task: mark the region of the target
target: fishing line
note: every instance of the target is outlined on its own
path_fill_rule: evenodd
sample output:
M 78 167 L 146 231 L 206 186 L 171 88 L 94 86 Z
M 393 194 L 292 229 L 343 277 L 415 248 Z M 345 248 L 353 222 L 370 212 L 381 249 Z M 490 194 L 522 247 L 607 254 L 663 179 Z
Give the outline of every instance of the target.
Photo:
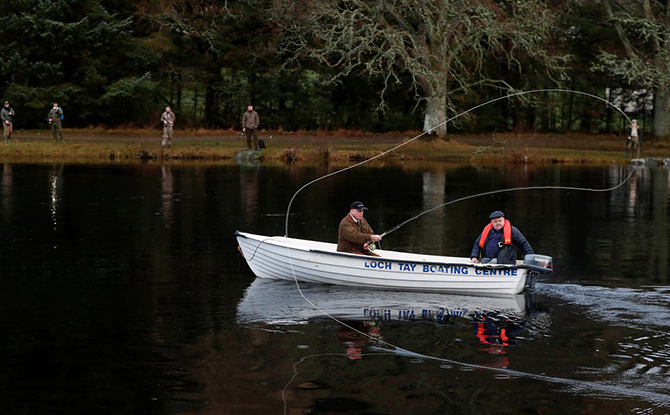
M 414 137 L 398 145 L 371 158 L 317 178 L 305 184 L 296 191 L 291 198 L 287 208 L 285 226 L 285 238 L 288 238 L 288 231 L 291 207 L 298 194 L 307 187 L 317 182 L 363 165 L 392 152 L 408 144 L 446 124 L 477 109 L 501 100 L 533 93 L 546 92 L 565 92 L 583 95 L 595 98 L 602 101 L 616 109 L 630 122 L 630 118 L 620 109 L 610 102 L 595 95 L 579 91 L 560 89 L 536 89 L 538 90 L 523 91 L 496 98 L 475 106 L 454 116 Z M 357 329 L 337 318 L 321 308 L 306 297 L 301 289 L 295 270 L 290 247 L 286 246 L 288 260 L 295 284 L 301 297 L 313 307 L 324 315 L 340 325 L 369 339 L 374 342 L 391 347 L 397 352 L 409 355 L 424 356 L 420 354 L 407 350 Z M 627 178 L 616 186 L 605 189 L 595 189 L 561 186 L 538 186 L 497 190 L 498 191 L 485 192 L 451 201 L 423 212 L 384 233 L 388 234 L 396 230 L 405 224 L 425 214 L 444 206 L 464 200 L 498 193 L 525 190 L 543 190 L 550 189 L 584 191 L 604 192 L 613 190 L 625 184 L 636 170 L 634 168 Z M 472 365 L 435 357 L 425 356 L 425 357 L 450 363 L 473 367 L 478 367 L 478 365 Z M 509 371 L 520 376 L 533 377 L 544 379 L 544 377 L 515 371 Z M 255 249 L 258 250 L 264 239 Z
M 441 126 L 473 111 L 477 109 L 501 100 L 523 95 L 534 93 L 547 92 L 564 92 L 577 94 L 592 97 L 602 101 L 611 106 L 621 113 L 624 117 L 630 121 L 630 118 L 620 109 L 610 102 L 602 98 L 592 94 L 579 91 L 563 89 L 536 89 L 538 90 L 522 91 L 496 98 L 475 106 L 454 116 L 405 142 L 398 145 L 369 159 L 363 161 L 317 178 L 307 183 L 298 189 L 293 195 L 289 202 L 286 214 L 285 229 L 285 238 L 288 238 L 288 231 L 291 207 L 296 197 L 302 190 L 319 181 L 335 175 L 352 169 L 374 160 L 408 144 L 429 133 Z M 371 336 L 346 324 L 323 310 L 307 298 L 302 291 L 295 271 L 289 247 L 287 246 L 288 257 L 295 284 L 302 298 L 323 314 L 340 324 L 358 333 L 371 339 L 395 348 L 400 348 L 386 342 Z M 421 213 L 386 232 L 387 234 L 396 230 L 405 224 L 423 215 L 446 205 L 455 203 L 462 200 L 508 191 L 528 190 L 534 187 L 524 188 L 505 189 L 496 191 L 486 192 L 452 201 L 433 208 Z M 636 170 L 634 168 L 625 181 L 610 189 L 594 189 L 571 187 L 548 186 L 536 188 L 548 189 L 549 187 L 564 189 L 587 191 L 609 191 L 621 186 L 630 179 L 632 175 Z M 254 255 L 260 246 L 265 240 L 256 247 Z
M 476 364 L 466 363 L 453 360 L 426 355 L 414 352 L 408 352 L 401 350 L 390 350 L 371 346 L 371 349 L 386 352 L 391 352 L 396 354 L 425 359 L 456 365 L 473 369 L 485 370 L 502 373 L 508 375 L 527 378 L 577 387 L 610 393 L 616 396 L 621 394 L 629 396 L 648 399 L 658 403 L 663 406 L 668 407 L 670 404 L 670 395 L 660 393 L 622 387 L 595 382 L 586 381 L 571 379 L 539 374 L 534 374 L 506 368 L 499 368 Z
M 648 391 L 595 382 L 563 378 L 546 375 L 529 373 L 507 368 L 494 367 L 477 364 L 466 363 L 398 349 L 387 349 L 371 345 L 371 349 L 381 353 L 360 353 L 360 357 L 381 356 L 401 356 L 435 361 L 441 363 L 477 370 L 489 371 L 520 378 L 526 378 L 586 390 L 604 392 L 618 398 L 622 395 L 630 397 L 641 398 L 652 401 L 663 407 L 670 407 L 670 395 Z M 293 374 L 282 390 L 281 396 L 284 406 L 284 415 L 288 409 L 288 403 L 286 396 L 287 389 L 299 374 L 298 366 L 309 359 L 320 357 L 348 357 L 343 353 L 322 353 L 305 356 L 292 364 Z

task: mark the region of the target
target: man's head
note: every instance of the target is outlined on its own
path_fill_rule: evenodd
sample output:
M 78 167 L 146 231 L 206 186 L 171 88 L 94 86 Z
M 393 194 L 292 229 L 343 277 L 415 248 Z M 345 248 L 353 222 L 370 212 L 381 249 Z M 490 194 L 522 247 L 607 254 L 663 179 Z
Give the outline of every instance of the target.
M 165 111 L 166 112 L 168 113 L 171 112 L 171 108 L 168 106 L 166 106 Z
M 251 112 L 253 111 L 253 106 L 251 105 L 249 105 L 247 109 L 250 113 Z
M 58 103 L 56 102 L 53 103 L 53 108 L 58 108 Z
M 7 101 L 5 101 L 4 104 L 5 107 L 9 107 L 9 102 Z
M 495 230 L 498 231 L 502 229 L 503 228 L 505 219 L 504 218 L 504 213 L 501 211 L 495 211 L 490 214 L 489 218 L 492 225 Z
M 363 203 L 359 201 L 354 201 L 350 206 L 350 214 L 357 220 L 358 220 L 362 219 L 364 215 L 364 211 L 368 209 L 363 205 Z
M 636 119 L 632 119 L 631 121 L 631 125 L 633 126 L 637 126 L 637 121 Z

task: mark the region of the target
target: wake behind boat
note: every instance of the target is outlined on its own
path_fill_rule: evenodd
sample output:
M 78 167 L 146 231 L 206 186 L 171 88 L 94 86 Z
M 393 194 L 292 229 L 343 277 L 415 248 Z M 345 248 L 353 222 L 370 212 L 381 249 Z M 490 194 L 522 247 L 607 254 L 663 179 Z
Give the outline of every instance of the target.
M 517 294 L 523 292 L 527 285 L 531 284 L 538 273 L 550 273 L 552 266 L 551 258 L 543 255 L 526 255 L 524 263 L 515 265 L 493 264 L 472 264 L 468 258 L 428 255 L 382 250 L 375 251 L 381 257 L 374 257 L 340 252 L 336 252 L 336 244 L 278 236 L 272 237 L 236 231 L 236 236 L 240 250 L 254 274 L 262 278 L 340 285 L 364 288 L 406 291 L 481 294 Z

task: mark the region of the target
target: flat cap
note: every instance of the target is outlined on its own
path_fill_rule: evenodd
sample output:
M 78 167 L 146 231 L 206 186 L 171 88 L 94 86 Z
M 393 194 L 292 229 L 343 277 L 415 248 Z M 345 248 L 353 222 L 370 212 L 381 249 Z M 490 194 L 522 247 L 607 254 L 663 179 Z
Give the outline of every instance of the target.
M 489 216 L 489 218 L 490 220 L 502 217 L 504 217 L 504 213 L 501 211 L 493 211 Z

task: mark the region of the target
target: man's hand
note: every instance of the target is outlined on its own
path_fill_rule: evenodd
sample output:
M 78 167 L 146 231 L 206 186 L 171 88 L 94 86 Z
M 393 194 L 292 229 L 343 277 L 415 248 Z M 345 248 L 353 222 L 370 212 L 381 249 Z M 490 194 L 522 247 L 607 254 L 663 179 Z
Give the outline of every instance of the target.
M 472 258 L 471 259 L 471 263 L 478 263 L 478 259 L 474 257 Z
M 377 242 L 382 240 L 382 237 L 379 235 L 373 234 L 375 235 L 370 235 L 370 238 L 372 242 Z

